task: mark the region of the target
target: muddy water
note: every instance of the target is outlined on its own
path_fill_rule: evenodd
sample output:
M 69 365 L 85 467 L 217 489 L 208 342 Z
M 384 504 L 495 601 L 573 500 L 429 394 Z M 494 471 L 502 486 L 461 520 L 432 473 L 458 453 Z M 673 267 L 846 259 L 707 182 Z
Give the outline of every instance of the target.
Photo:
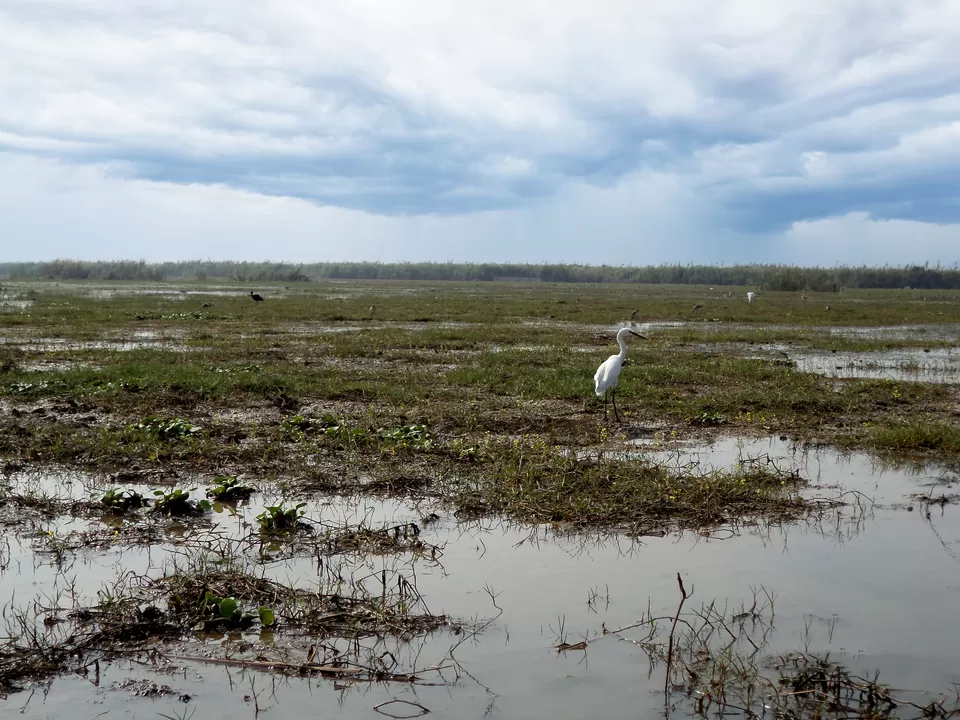
M 859 670 L 880 669 L 882 679 L 898 688 L 948 691 L 960 678 L 960 624 L 954 621 L 960 602 L 960 533 L 955 505 L 927 507 L 915 495 L 938 496 L 960 491 L 955 475 L 941 469 L 912 466 L 885 469 L 866 456 L 800 449 L 776 440 L 763 439 L 651 452 L 658 461 L 719 467 L 757 456 L 800 470 L 815 482 L 815 495 L 855 490 L 872 500 L 860 513 L 849 511 L 820 523 L 743 533 L 725 541 L 692 534 L 632 540 L 559 537 L 548 529 L 519 528 L 495 521 L 464 526 L 447 517 L 423 528 L 423 539 L 443 546 L 442 568 L 425 564 L 417 567 L 418 586 L 431 610 L 462 618 L 489 617 L 495 612 L 483 586 L 492 587 L 504 615 L 475 642 L 464 643 L 455 655 L 476 680 L 464 676 L 456 687 L 410 687 L 402 684 L 350 686 L 338 691 L 330 680 L 289 680 L 210 665 L 188 665 L 173 674 L 154 676 L 142 667 L 118 664 L 105 670 L 99 688 L 79 679 L 56 679 L 46 697 L 37 692 L 22 717 L 158 717 L 160 713 L 177 717 L 196 708 L 196 718 L 254 718 L 250 681 L 254 681 L 262 717 L 317 717 L 370 718 L 374 705 L 395 698 L 417 701 L 432 711 L 431 717 L 490 717 L 517 718 L 649 717 L 662 712 L 662 669 L 648 678 L 648 659 L 634 644 L 596 635 L 604 622 L 609 629 L 635 622 L 650 604 L 657 615 L 674 611 L 678 597 L 676 573 L 695 591 L 692 602 L 737 604 L 760 585 L 776 595 L 772 651 L 804 649 L 832 654 Z M 398 521 L 419 517 L 429 509 L 363 500 L 310 505 L 310 515 L 335 523 Z M 79 583 L 92 592 L 120 568 L 141 571 L 163 550 L 81 553 L 73 567 Z M 22 572 L 16 577 L 13 564 L 2 577 L 3 594 L 16 590 L 19 601 L 49 591 L 54 571 L 26 547 L 11 543 Z M 148 677 L 193 697 L 186 705 L 174 697 L 149 700 L 108 686 L 129 677 Z M 441 635 L 414 644 L 422 667 L 441 660 L 454 638 Z M 317 573 L 310 561 L 283 563 L 283 574 L 306 582 Z M 568 642 L 590 639 L 586 652 L 555 653 L 561 622 Z M 24 692 L 0 703 L 0 714 L 17 712 L 28 696 Z M 94 490 L 75 478 L 61 493 L 81 498 Z M 396 562 L 391 558 L 364 558 L 374 567 Z M 256 513 L 267 497 L 247 509 L 246 516 Z M 588 605 L 592 588 L 601 598 Z M 237 520 L 214 519 L 225 526 Z

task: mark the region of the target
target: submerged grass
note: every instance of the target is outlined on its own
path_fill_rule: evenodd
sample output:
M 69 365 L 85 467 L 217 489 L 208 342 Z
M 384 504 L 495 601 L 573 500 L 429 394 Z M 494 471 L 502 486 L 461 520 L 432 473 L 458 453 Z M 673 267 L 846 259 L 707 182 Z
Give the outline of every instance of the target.
M 798 720 L 891 720 L 904 717 L 941 719 L 960 717 L 960 694 L 956 690 L 938 695 L 928 692 L 894 690 L 880 682 L 878 673 L 864 678 L 826 655 L 818 655 L 808 650 L 773 653 L 775 596 L 762 588 L 753 591 L 753 599 L 729 610 L 713 601 L 691 610 L 687 602 L 691 597 L 678 573 L 677 580 L 682 595 L 675 614 L 657 616 L 647 611 L 639 621 L 624 628 L 609 629 L 605 626 L 593 639 L 586 635 L 577 649 L 585 650 L 609 636 L 629 642 L 644 652 L 650 661 L 650 675 L 662 668 L 664 680 L 663 691 L 665 717 L 678 710 L 697 718 L 743 717 L 752 718 L 771 717 Z M 565 651 L 570 648 L 562 643 L 557 649 Z M 803 640 L 808 646 L 811 639 L 808 635 Z
M 311 651 L 298 661 L 290 661 L 296 643 L 290 646 L 282 663 L 298 674 L 344 674 L 363 679 L 412 681 L 411 668 L 401 667 L 398 659 L 389 653 L 392 662 L 384 660 L 382 643 L 387 637 L 403 642 L 444 629 L 461 633 L 464 625 L 429 611 L 416 588 L 416 576 L 403 565 L 373 572 L 326 561 L 343 551 L 332 546 L 328 555 L 320 554 L 322 571 L 311 583 L 302 586 L 268 577 L 263 564 L 244 555 L 245 541 L 227 541 L 222 538 L 204 549 L 173 556 L 160 571 L 139 575 L 127 572 L 99 591 L 95 603 L 87 603 L 70 587 L 56 597 L 21 608 L 10 605 L 4 608 L 5 637 L 0 640 L 0 693 L 19 690 L 19 681 L 67 672 L 82 673 L 119 652 L 183 653 L 193 647 L 198 650 L 211 633 L 241 633 L 254 630 L 276 633 L 278 646 L 283 636 L 312 638 Z M 217 660 L 206 649 L 203 653 L 207 660 Z
M 746 461 L 729 470 L 700 471 L 696 468 L 673 469 L 640 457 L 617 456 L 603 451 L 586 453 L 550 445 L 542 438 L 521 439 L 510 442 L 488 441 L 468 450 L 470 461 L 484 464 L 478 472 L 462 473 L 450 489 L 451 500 L 459 516 L 508 515 L 527 522 L 585 526 L 618 526 L 639 534 L 658 533 L 680 528 L 704 528 L 739 520 L 762 517 L 771 520 L 790 520 L 811 512 L 817 505 L 799 494 L 806 482 L 793 472 L 786 472 L 764 461 Z
M 319 584 L 308 587 L 289 585 L 266 577 L 261 568 L 247 565 L 235 558 L 211 558 L 195 556 L 171 566 L 162 578 L 148 582 L 144 590 L 156 605 L 165 602 L 167 616 L 176 626 L 185 629 L 201 626 L 205 630 L 229 626 L 233 618 L 223 615 L 210 602 L 211 597 L 233 599 L 235 607 L 248 611 L 249 625 L 260 607 L 271 611 L 260 615 L 260 624 L 264 615 L 272 621 L 267 624 L 278 629 L 297 629 L 315 636 L 353 639 L 371 636 L 393 635 L 402 636 L 432 632 L 447 624 L 447 617 L 425 613 L 414 582 L 402 573 L 383 571 L 382 576 L 373 578 L 374 582 L 380 581 L 378 591 L 367 591 L 363 582 L 347 579 L 334 572 L 321 576 Z

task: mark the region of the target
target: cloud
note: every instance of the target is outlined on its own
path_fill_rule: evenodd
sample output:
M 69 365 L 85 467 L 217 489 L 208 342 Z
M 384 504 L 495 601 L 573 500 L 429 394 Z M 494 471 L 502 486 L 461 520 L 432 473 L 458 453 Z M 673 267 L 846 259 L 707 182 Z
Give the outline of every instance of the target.
M 390 217 L 312 203 L 298 198 L 267 196 L 224 186 L 134 181 L 115 177 L 103 167 L 78 165 L 0 153 L 0 235 L 15 240 L 4 247 L 3 261 L 69 256 L 92 259 L 139 258 L 155 261 L 201 257 L 249 260 L 332 261 L 360 260 L 381 261 L 442 261 L 579 262 L 628 264 L 694 260 L 722 250 L 709 216 L 690 211 L 691 198 L 678 178 L 647 173 L 630 176 L 612 188 L 599 188 L 583 183 L 566 185 L 556 196 L 525 207 L 455 216 L 433 215 Z
M 579 248 L 541 240 L 545 235 L 573 238 L 567 227 L 612 234 L 626 248 L 631 233 L 671 237 L 675 257 L 768 256 L 777 238 L 804 223 L 851 216 L 945 224 L 960 222 L 955 178 L 960 164 L 960 67 L 955 58 L 960 35 L 960 5 L 934 1 L 785 0 L 777 3 L 654 0 L 640 4 L 565 0 L 458 5 L 438 0 L 238 3 L 172 0 L 7 0 L 0 19 L 0 153 L 50 163 L 42 171 L 137 197 L 184 193 L 177 202 L 221 204 L 227 196 L 280 213 L 292 229 L 317 207 L 327 210 L 323 221 L 359 228 L 387 246 L 456 227 L 464 236 L 489 238 L 489 229 L 534 245 L 525 254 L 543 259 L 582 258 Z M 537 217 L 550 231 L 522 231 Z
M 958 261 L 957 250 L 960 245 L 960 224 L 937 225 L 909 220 L 877 220 L 864 213 L 851 213 L 841 217 L 794 224 L 779 241 L 777 253 L 785 262 L 803 265 L 900 265 L 929 263 L 956 266 Z

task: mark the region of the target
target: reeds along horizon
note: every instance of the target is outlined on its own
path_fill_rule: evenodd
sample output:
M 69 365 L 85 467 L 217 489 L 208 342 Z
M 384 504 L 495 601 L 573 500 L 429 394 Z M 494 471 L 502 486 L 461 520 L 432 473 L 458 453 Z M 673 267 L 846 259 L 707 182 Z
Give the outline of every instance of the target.
M 306 282 L 328 280 L 443 281 L 528 281 L 574 283 L 604 283 L 751 286 L 764 290 L 838 292 L 845 288 L 906 289 L 960 289 L 960 267 L 936 265 L 811 267 L 753 264 L 725 266 L 718 265 L 666 264 L 655 266 L 624 266 L 568 264 L 470 263 L 405 263 L 345 262 L 295 264 L 291 263 L 222 261 L 188 261 L 151 263 L 141 260 L 89 261 L 75 259 L 58 259 L 47 262 L 0 263 L 0 278 L 15 280 L 81 280 L 161 282 L 167 280 L 227 280 L 239 282 Z

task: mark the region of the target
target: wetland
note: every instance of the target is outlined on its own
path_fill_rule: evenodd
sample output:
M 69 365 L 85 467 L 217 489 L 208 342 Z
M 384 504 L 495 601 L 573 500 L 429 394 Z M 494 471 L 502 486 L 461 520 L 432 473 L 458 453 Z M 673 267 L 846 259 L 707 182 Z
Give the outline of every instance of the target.
M 764 292 L 748 305 L 745 288 L 556 283 L 327 281 L 253 287 L 244 283 L 4 282 L 0 302 L 0 714 L 33 718 L 263 718 L 326 715 L 341 717 L 649 717 L 936 718 L 960 715 L 960 527 L 956 521 L 960 496 L 960 301 L 916 291 Z M 615 333 L 628 325 L 648 338 L 631 339 L 617 394 L 622 423 L 593 394 L 593 372 L 616 348 Z

